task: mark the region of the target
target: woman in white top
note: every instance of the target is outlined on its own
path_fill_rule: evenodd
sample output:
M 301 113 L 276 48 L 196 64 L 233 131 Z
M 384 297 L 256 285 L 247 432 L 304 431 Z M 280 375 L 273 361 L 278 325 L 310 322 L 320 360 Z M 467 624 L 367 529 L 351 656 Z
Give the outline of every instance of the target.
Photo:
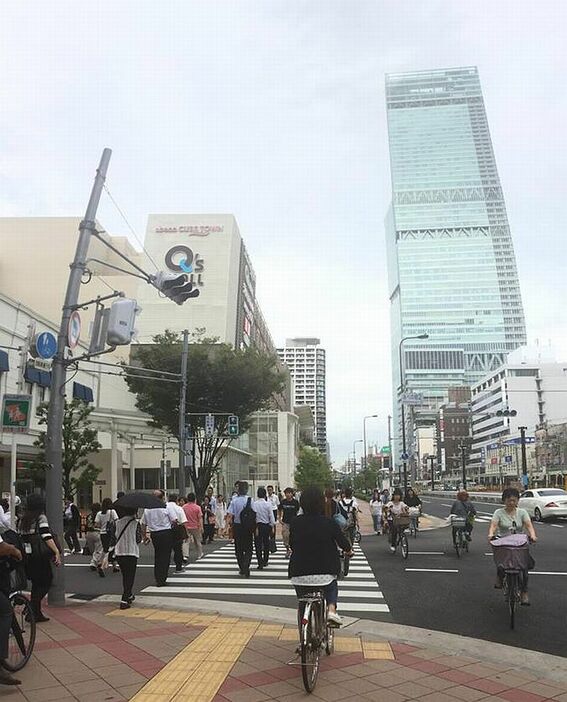
M 139 556 L 139 551 L 138 538 L 141 538 L 141 530 L 139 530 L 139 523 L 137 517 L 137 510 L 134 508 L 121 508 L 121 512 L 122 516 L 116 521 L 116 543 L 114 547 L 114 554 L 119 564 L 123 582 L 123 593 L 120 605 L 120 609 L 129 609 L 135 598 L 132 593 Z
M 395 520 L 396 517 L 409 514 L 408 506 L 402 501 L 402 491 L 397 487 L 392 494 L 392 500 L 386 504 L 387 514 L 390 525 L 390 548 L 391 552 L 395 552 L 395 545 L 397 540 L 398 530 Z
M 252 508 L 256 514 L 256 524 L 255 545 L 258 564 L 257 569 L 261 570 L 268 565 L 270 538 L 275 535 L 275 520 L 272 505 L 267 499 L 267 493 L 265 487 L 259 487 L 257 493 L 258 499 L 251 504 Z
M 226 520 L 226 503 L 223 495 L 218 495 L 216 502 L 216 507 L 215 511 L 216 523 L 218 531 L 218 535 L 225 538 Z
M 107 531 L 109 522 L 113 522 L 116 523 L 118 516 L 116 512 L 112 507 L 112 500 L 109 498 L 105 498 L 102 503 L 101 511 L 95 516 L 95 527 L 99 529 L 104 554 L 108 553 L 110 545 L 110 537 Z M 118 572 L 118 567 L 113 567 L 113 572 Z

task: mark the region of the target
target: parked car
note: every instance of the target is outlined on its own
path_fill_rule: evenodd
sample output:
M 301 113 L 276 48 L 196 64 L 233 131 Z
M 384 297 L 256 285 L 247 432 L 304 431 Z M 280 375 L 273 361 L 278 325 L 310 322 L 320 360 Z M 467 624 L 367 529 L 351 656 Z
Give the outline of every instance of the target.
M 557 488 L 541 488 L 526 491 L 522 493 L 519 502 L 519 507 L 526 509 L 531 517 L 536 521 L 541 521 L 556 517 L 567 517 L 567 491 Z

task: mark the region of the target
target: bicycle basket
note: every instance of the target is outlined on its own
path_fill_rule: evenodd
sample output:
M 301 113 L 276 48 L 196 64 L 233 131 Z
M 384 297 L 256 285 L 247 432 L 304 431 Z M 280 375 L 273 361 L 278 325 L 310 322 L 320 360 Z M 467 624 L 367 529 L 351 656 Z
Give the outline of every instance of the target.
M 527 570 L 530 564 L 529 543 L 526 535 L 520 534 L 503 537 L 492 542 L 494 562 L 500 567 L 511 570 Z
M 28 581 L 25 569 L 22 565 L 17 565 L 10 573 L 10 587 L 12 592 L 26 590 L 28 586 Z
M 412 517 L 416 517 L 420 515 L 420 511 L 419 507 L 409 507 L 409 516 Z
M 396 527 L 408 527 L 410 523 L 410 518 L 408 515 L 404 515 L 396 516 L 394 514 L 393 522 Z
M 454 528 L 463 528 L 465 527 L 467 522 L 466 518 L 453 516 L 451 520 L 451 526 Z

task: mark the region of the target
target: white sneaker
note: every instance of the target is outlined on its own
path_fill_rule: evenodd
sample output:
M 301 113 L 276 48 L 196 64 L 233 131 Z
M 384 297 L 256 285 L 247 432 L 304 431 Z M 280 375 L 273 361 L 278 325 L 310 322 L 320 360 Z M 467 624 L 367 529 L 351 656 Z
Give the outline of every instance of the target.
M 392 553 L 396 552 L 394 551 L 396 550 L 394 546 L 390 546 L 390 552 Z
M 342 618 L 335 612 L 328 612 L 327 617 L 329 622 L 333 624 L 334 626 L 338 627 L 342 626 L 343 622 Z

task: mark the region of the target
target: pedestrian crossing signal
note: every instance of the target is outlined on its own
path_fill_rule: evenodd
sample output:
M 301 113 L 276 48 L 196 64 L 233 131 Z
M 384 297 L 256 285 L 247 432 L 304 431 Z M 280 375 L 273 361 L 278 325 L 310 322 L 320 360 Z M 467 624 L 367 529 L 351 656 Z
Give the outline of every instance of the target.
M 239 420 L 238 416 L 234 415 L 229 415 L 228 420 L 228 432 L 229 436 L 239 436 Z

